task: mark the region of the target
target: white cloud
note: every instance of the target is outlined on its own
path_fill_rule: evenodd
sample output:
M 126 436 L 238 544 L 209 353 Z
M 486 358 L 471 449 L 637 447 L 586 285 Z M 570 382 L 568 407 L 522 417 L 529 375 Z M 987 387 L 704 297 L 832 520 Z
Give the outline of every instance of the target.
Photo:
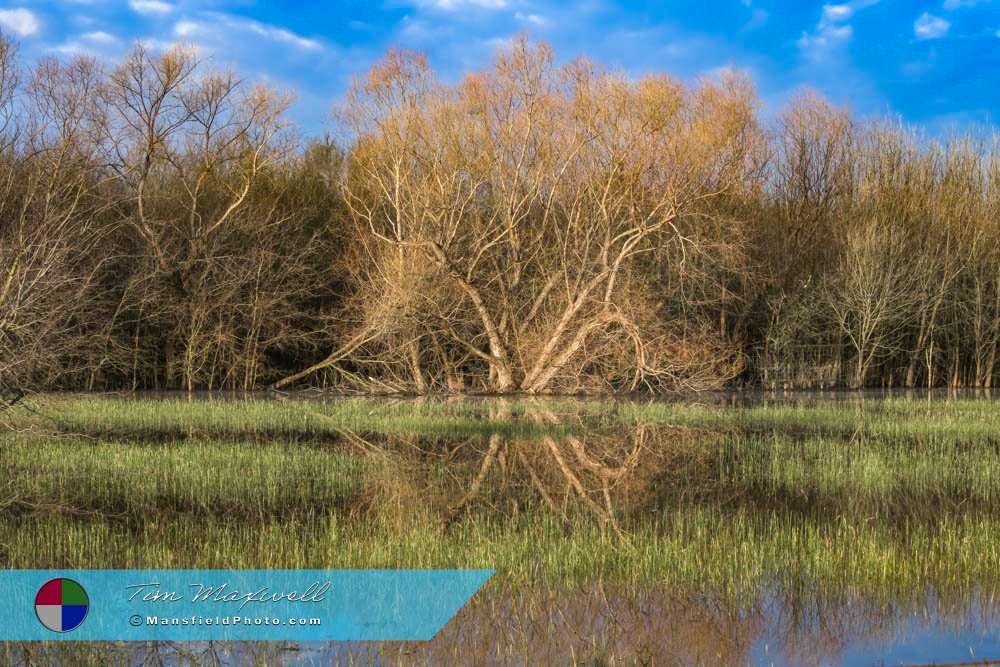
M 69 55 L 83 54 L 94 55 L 110 55 L 116 46 L 120 44 L 120 40 L 110 33 L 103 31 L 92 31 L 81 34 L 79 37 L 48 48 L 49 51 Z
M 206 29 L 199 23 L 192 21 L 183 20 L 176 23 L 174 27 L 174 34 L 181 38 L 189 38 Z
M 827 61 L 832 52 L 851 41 L 853 34 L 853 26 L 848 22 L 859 11 L 878 3 L 880 0 L 852 0 L 846 3 L 834 4 L 823 4 L 821 15 L 814 32 L 804 32 L 796 43 L 800 51 L 805 58 L 815 63 Z
M 91 50 L 85 45 L 78 41 L 69 41 L 64 43 L 54 46 L 48 48 L 49 51 L 66 55 L 71 56 L 79 54 L 90 54 Z
M 983 1 L 989 2 L 991 0 L 945 0 L 942 7 L 946 10 L 953 10 L 963 8 L 972 7 Z
M 20 8 L 7 10 L 0 10 L 0 26 L 9 30 L 17 35 L 24 37 L 35 34 L 39 30 L 41 26 L 40 22 L 32 12 L 26 9 Z
M 847 20 L 853 15 L 854 11 L 850 6 L 845 4 L 837 5 L 828 5 L 823 5 L 822 12 L 823 20 L 829 22 L 838 22 Z
M 515 12 L 515 19 L 524 23 L 529 23 L 536 26 L 542 26 L 547 24 L 548 20 L 543 16 L 533 13 L 525 14 L 521 12 Z
M 253 33 L 267 39 L 288 44 L 304 50 L 322 50 L 322 46 L 318 41 L 304 37 L 282 27 L 223 14 L 212 13 L 207 15 L 213 20 L 209 22 L 205 21 L 181 20 L 176 23 L 173 30 L 175 35 L 179 38 L 187 40 L 200 36 L 209 37 L 219 34 L 220 28 Z
M 157 15 L 162 16 L 170 13 L 174 10 L 174 6 L 161 0 L 129 0 L 129 5 L 132 10 L 140 14 L 147 15 Z
M 322 48 L 320 44 L 315 40 L 303 37 L 281 27 L 259 23 L 255 21 L 242 21 L 246 29 L 264 37 L 270 39 L 291 44 L 299 48 L 310 50 L 317 50 Z
M 421 6 L 444 11 L 451 11 L 465 8 L 474 7 L 493 10 L 506 8 L 508 4 L 507 0 L 417 0 Z
M 797 43 L 800 50 L 807 59 L 815 62 L 824 61 L 830 52 L 850 41 L 853 35 L 853 29 L 851 25 L 836 26 L 832 25 L 823 28 L 814 33 L 804 33 Z
M 119 40 L 113 35 L 104 31 L 94 31 L 85 33 L 81 36 L 84 40 L 104 44 L 112 44 L 117 42 Z
M 945 36 L 950 28 L 950 22 L 940 17 L 924 12 L 914 23 L 914 33 L 916 38 L 920 40 L 927 40 L 940 38 Z
M 850 2 L 839 4 L 824 4 L 822 8 L 822 12 L 818 27 L 821 29 L 829 25 L 842 23 L 850 19 L 860 10 L 876 4 L 880 0 L 853 0 Z
M 801 37 L 795 42 L 804 58 L 815 63 L 822 63 L 830 60 L 831 55 L 849 42 L 854 35 L 854 27 L 848 22 L 861 10 L 878 3 L 880 0 L 852 0 L 839 4 L 825 4 L 814 32 L 803 32 Z

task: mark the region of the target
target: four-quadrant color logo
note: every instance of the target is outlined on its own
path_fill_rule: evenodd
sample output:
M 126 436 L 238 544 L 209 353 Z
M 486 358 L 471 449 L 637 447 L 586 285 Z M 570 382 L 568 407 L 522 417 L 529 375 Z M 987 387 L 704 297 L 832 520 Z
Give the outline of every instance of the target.
M 35 603 L 36 614 L 40 622 L 47 628 L 56 632 L 67 632 L 75 629 L 81 625 L 86 617 L 89 610 L 89 599 L 86 592 L 81 585 L 71 579 L 63 578 L 55 578 L 43 584 L 36 594 Z

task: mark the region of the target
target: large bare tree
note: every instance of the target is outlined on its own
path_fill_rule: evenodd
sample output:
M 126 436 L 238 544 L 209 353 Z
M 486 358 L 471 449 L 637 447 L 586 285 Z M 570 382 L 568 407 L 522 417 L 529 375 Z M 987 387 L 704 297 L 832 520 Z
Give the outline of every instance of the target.
M 339 117 L 352 142 L 345 185 L 346 199 L 367 251 L 369 288 L 356 334 L 347 346 L 307 372 L 335 363 L 371 341 L 384 346 L 389 335 L 401 365 L 400 381 L 415 389 L 460 382 L 448 375 L 458 373 L 482 389 L 498 392 L 574 389 L 589 381 L 620 389 L 668 376 L 680 383 L 724 380 L 732 369 L 732 354 L 697 325 L 658 318 L 656 286 L 637 269 L 643 259 L 672 246 L 673 278 L 684 280 L 687 257 L 700 254 L 699 227 L 730 222 L 712 215 L 712 200 L 744 191 L 758 137 L 752 92 L 746 82 L 735 78 L 690 89 L 664 76 L 634 80 L 602 71 L 584 60 L 556 68 L 550 48 L 521 40 L 497 57 L 493 67 L 451 87 L 438 82 L 421 56 L 394 51 L 351 91 Z M 302 373 L 286 378 L 280 385 L 302 378 Z

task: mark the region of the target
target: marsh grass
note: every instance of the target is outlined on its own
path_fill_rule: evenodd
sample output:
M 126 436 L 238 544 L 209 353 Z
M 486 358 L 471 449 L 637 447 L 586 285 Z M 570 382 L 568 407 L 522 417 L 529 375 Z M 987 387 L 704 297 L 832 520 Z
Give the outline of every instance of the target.
M 565 422 L 547 424 L 522 418 L 527 408 L 524 403 L 480 400 L 456 401 L 432 400 L 392 401 L 357 398 L 346 398 L 333 401 L 248 399 L 244 400 L 187 399 L 179 398 L 146 399 L 79 396 L 44 396 L 31 398 L 11 421 L 14 428 L 52 428 L 102 438 L 114 437 L 139 441 L 166 437 L 181 438 L 212 436 L 269 442 L 278 439 L 314 440 L 340 437 L 344 431 L 361 434 L 417 434 L 451 438 L 497 435 L 508 437 L 539 437 L 543 435 L 562 435 L 580 430 L 580 425 L 569 419 L 575 414 L 567 411 Z
M 149 445 L 114 441 L 96 443 L 89 439 L 73 438 L 52 439 L 27 434 L 7 438 L 0 461 L 0 476 L 8 481 L 5 494 L 13 510 L 19 507 L 38 512 L 128 519 L 195 514 L 240 520 L 249 518 L 321 515 L 348 502 L 362 478 L 363 471 L 374 463 L 349 453 L 299 446 L 295 444 L 190 440 Z
M 714 595 L 728 599 L 750 596 L 763 589 L 803 587 L 813 591 L 880 593 L 888 600 L 922 593 L 929 584 L 944 590 L 968 590 L 993 582 L 1000 565 L 1000 546 L 995 538 L 1000 522 L 984 518 L 949 519 L 934 527 L 915 525 L 904 535 L 844 518 L 828 522 L 800 521 L 790 516 L 763 516 L 748 512 L 728 513 L 686 509 L 673 515 L 665 531 L 648 524 L 623 537 L 603 533 L 583 515 L 569 520 L 543 516 L 501 524 L 481 520 L 463 524 L 444 538 L 430 526 L 413 526 L 405 530 L 382 525 L 348 526 L 332 518 L 311 524 L 300 522 L 244 522 L 237 524 L 214 519 L 178 522 L 154 518 L 136 526 L 63 517 L 21 517 L 3 522 L 0 531 L 4 559 L 11 567 L 138 568 L 493 568 L 499 572 L 498 587 L 532 585 L 545 582 L 569 588 L 599 581 L 634 588 L 660 587 L 693 595 Z
M 15 568 L 496 568 L 487 594 L 516 595 L 541 588 L 565 595 L 596 584 L 620 591 L 668 591 L 673 595 L 738 603 L 770 591 L 812 601 L 860 594 L 893 605 L 932 593 L 962 596 L 995 591 L 1000 575 L 1000 428 L 995 404 L 987 401 L 857 401 L 736 408 L 709 405 L 515 401 L 423 402 L 201 401 L 42 396 L 8 420 L 0 442 L 0 566 Z M 628 471 L 602 490 L 600 480 L 619 466 Z M 584 454 L 573 454 L 569 441 L 579 442 Z M 566 466 L 583 491 L 574 491 Z M 617 655 L 612 645 L 595 652 Z

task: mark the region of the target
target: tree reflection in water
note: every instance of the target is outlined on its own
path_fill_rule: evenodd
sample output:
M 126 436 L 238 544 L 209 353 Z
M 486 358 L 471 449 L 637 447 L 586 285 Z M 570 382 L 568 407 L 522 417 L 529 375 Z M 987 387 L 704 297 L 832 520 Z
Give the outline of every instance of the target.
M 849 648 L 851 657 L 866 656 L 865 664 L 878 663 L 882 648 L 889 642 L 910 639 L 918 652 L 921 640 L 955 637 L 961 632 L 984 635 L 1000 656 L 1000 617 L 993 601 L 979 597 L 933 598 L 905 603 L 858 597 L 820 600 L 786 593 L 765 595 L 742 604 L 707 598 L 676 597 L 659 590 L 622 592 L 597 585 L 571 592 L 526 590 L 480 595 L 461 612 L 430 642 L 333 642 L 329 643 L 247 642 L 134 642 L 128 643 L 8 642 L 0 650 L 4 664 L 59 665 L 119 664 L 142 665 L 173 664 L 195 665 L 458 664 L 694 664 L 717 665 L 774 664 L 803 666 L 841 664 Z M 954 660 L 971 659 L 967 647 L 954 643 Z M 920 635 L 920 629 L 929 629 L 933 636 Z

